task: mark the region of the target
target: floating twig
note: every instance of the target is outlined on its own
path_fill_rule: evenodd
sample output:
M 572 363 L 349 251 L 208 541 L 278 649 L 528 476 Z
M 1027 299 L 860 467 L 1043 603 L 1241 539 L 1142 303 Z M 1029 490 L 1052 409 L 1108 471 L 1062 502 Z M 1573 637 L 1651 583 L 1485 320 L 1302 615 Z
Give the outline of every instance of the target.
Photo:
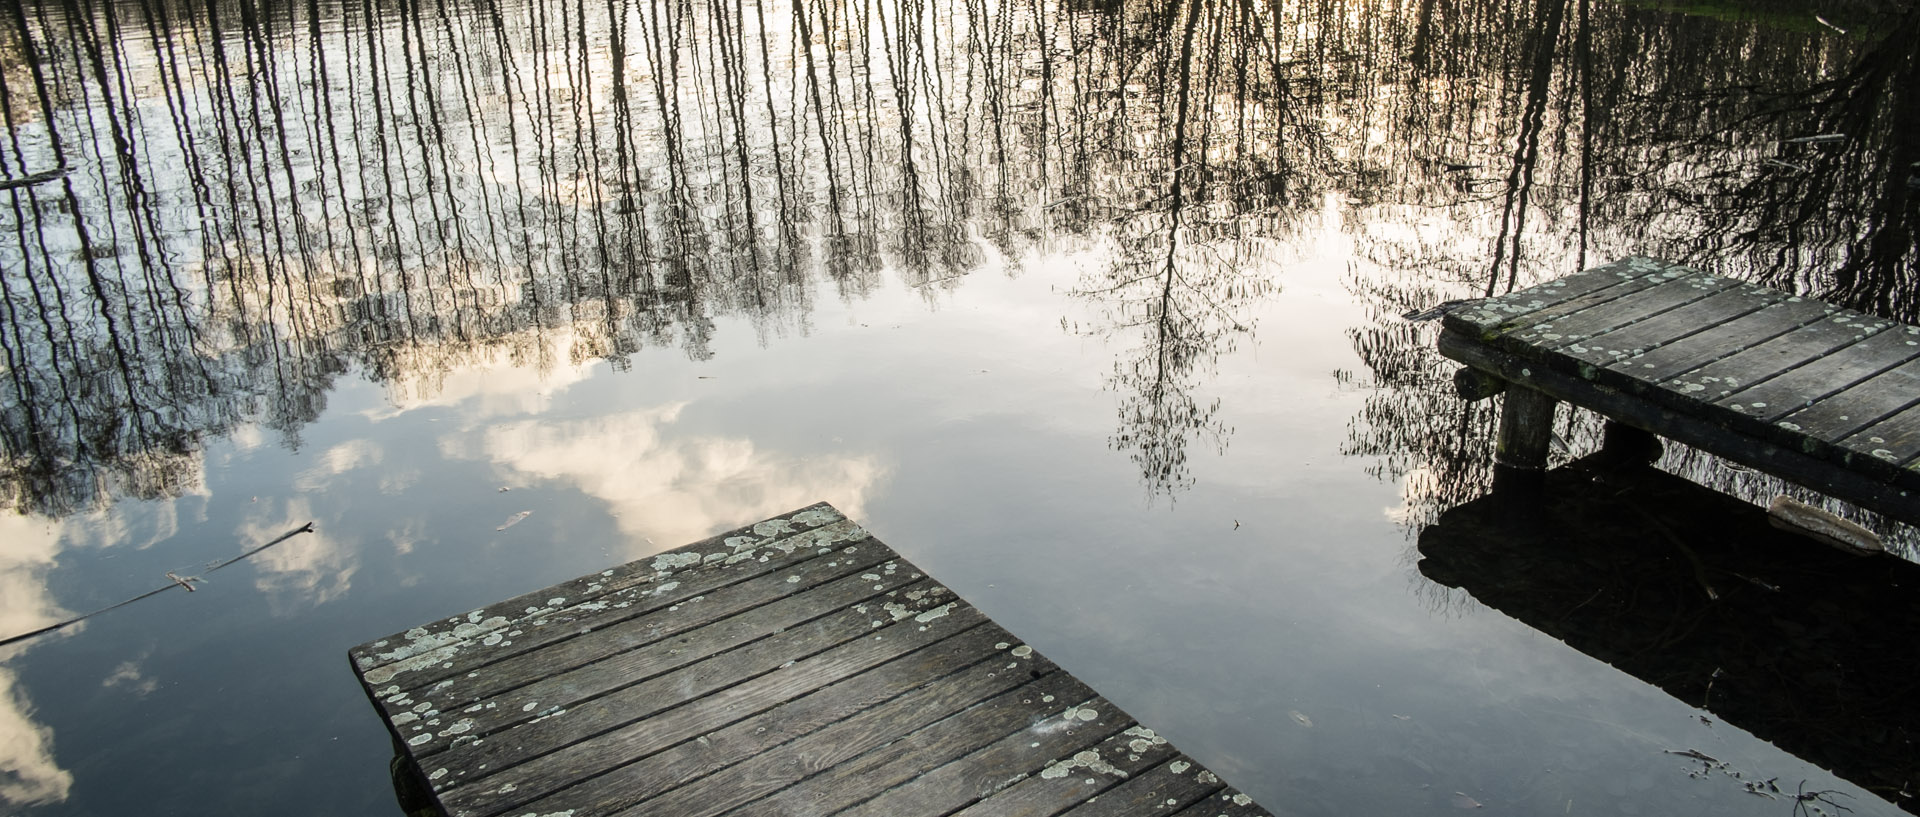
M 64 628 L 101 614 L 133 603 L 177 587 L 183 587 L 191 593 L 194 589 L 191 582 L 200 581 L 200 577 L 181 577 L 169 571 L 166 575 L 169 580 L 167 584 L 115 604 L 35 630 L 9 637 L 0 641 L 0 646 L 5 646 Z M 267 542 L 244 552 L 237 556 L 218 562 L 207 568 L 208 573 L 247 558 L 297 535 L 314 531 L 313 523 L 309 522 Z

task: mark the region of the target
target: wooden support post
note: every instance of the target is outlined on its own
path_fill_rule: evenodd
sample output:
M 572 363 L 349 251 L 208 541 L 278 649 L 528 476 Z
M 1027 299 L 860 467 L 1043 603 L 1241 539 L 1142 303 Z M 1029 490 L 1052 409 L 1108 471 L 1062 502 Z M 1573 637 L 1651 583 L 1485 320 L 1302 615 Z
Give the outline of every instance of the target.
M 1504 391 L 1507 386 L 1507 381 L 1487 372 L 1471 367 L 1462 367 L 1454 372 L 1453 381 L 1456 394 L 1468 402 L 1475 402 L 1492 397 Z
M 1539 391 L 1517 383 L 1506 388 L 1503 408 L 1496 446 L 1496 464 L 1511 469 L 1526 471 L 1539 471 L 1545 468 L 1551 438 L 1557 400 Z

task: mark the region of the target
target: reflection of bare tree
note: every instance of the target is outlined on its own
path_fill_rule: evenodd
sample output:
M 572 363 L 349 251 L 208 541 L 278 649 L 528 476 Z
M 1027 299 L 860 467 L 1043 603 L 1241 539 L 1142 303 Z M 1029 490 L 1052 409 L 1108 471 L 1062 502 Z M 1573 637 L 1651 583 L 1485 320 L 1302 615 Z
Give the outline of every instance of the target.
M 1912 45 L 1920 33 L 1920 7 L 1914 7 L 1876 28 L 1884 33 L 1830 79 L 1768 78 L 1759 85 L 1707 90 L 1686 101 L 1713 111 L 1712 127 L 1682 146 L 1683 153 L 1729 152 L 1740 160 L 1683 188 L 1703 229 L 1676 241 L 1689 259 L 1736 259 L 1760 280 L 1813 293 L 1857 309 L 1920 323 L 1920 298 L 1914 298 L 1920 274 L 1920 92 L 1920 54 Z
M 1252 330 L 1249 307 L 1274 290 L 1275 245 L 1294 234 L 1329 180 L 1331 164 L 1320 127 L 1293 93 L 1304 81 L 1282 59 L 1287 44 L 1275 40 L 1281 27 L 1248 5 L 1192 0 L 1159 9 L 1159 15 L 1132 22 L 1148 36 L 1129 30 L 1114 36 L 1146 43 L 1137 56 L 1123 46 L 1105 70 L 1075 84 L 1129 89 L 1146 75 L 1167 93 L 1133 103 L 1124 89 L 1110 108 L 1079 101 L 1075 119 L 1127 123 L 1103 155 L 1127 157 L 1118 170 L 1080 165 L 1095 153 L 1078 144 L 1067 162 L 1069 179 L 1079 179 L 1066 218 L 1078 222 L 1100 203 L 1087 182 L 1108 177 L 1133 180 L 1133 202 L 1113 215 L 1111 260 L 1085 275 L 1077 294 L 1102 304 L 1108 321 L 1095 331 L 1139 337 L 1133 350 L 1117 361 L 1107 386 L 1121 395 L 1113 447 L 1128 451 L 1152 494 L 1172 494 L 1194 481 L 1186 457 L 1194 441 L 1223 451 L 1230 430 L 1219 417 L 1220 403 L 1196 396 L 1217 360 Z
M 1355 281 L 1382 319 L 1355 337 L 1381 389 L 1355 427 L 1355 451 L 1466 486 L 1478 466 L 1435 464 L 1485 420 L 1451 401 L 1423 330 L 1389 322 L 1399 311 L 1571 269 L 1586 257 L 1647 249 L 1750 258 L 1742 272 L 1808 267 L 1827 277 L 1797 285 L 1900 311 L 1912 277 L 1913 203 L 1900 168 L 1914 160 L 1912 54 L 1768 29 L 1575 1 L 1269 4 L 1204 0 L 1168 4 L 953 0 L 703 0 L 366 2 L 340 17 L 317 0 L 266 7 L 255 0 L 65 0 L 9 6 L 0 25 L 0 323 L 0 488 L 14 507 L 64 513 L 121 492 L 166 496 L 196 483 L 201 440 L 245 423 L 266 426 L 294 445 L 337 377 L 365 375 L 398 392 L 431 392 L 450 371 L 501 358 L 541 367 L 601 360 L 622 368 L 638 349 L 668 347 L 702 359 L 728 317 L 749 323 L 763 340 L 805 330 L 818 285 L 858 299 L 891 277 L 936 299 L 994 254 L 1011 268 L 1033 250 L 1096 246 L 1105 255 L 1080 286 L 1107 316 L 1099 330 L 1138 339 L 1109 380 L 1122 405 L 1114 444 L 1134 456 L 1155 493 L 1188 483 L 1187 446 L 1225 444 L 1218 404 L 1200 396 L 1215 359 L 1248 331 L 1247 306 L 1270 291 L 1279 248 L 1335 215 L 1377 273 Z M 1849 65 L 1795 94 L 1709 93 L 1720 75 L 1808 77 Z M 1804 165 L 1833 184 L 1778 193 L 1794 175 L 1759 159 Z M 1846 147 L 1779 145 L 1806 129 L 1847 131 Z M 1693 178 L 1734 156 L 1746 173 Z
M 1889 87 L 1913 71 L 1911 11 L 1900 16 L 1884 46 L 1870 42 L 1857 50 L 1821 31 L 1696 18 L 1629 7 L 1603 8 L 1580 2 L 1468 8 L 1434 0 L 1421 4 L 1421 25 L 1408 49 L 1409 93 L 1393 96 L 1380 120 L 1403 129 L 1404 162 L 1360 177 L 1399 180 L 1363 202 L 1383 231 L 1361 234 L 1360 250 L 1377 268 L 1354 274 L 1350 286 L 1371 308 L 1374 321 L 1349 333 L 1369 373 L 1342 375 L 1377 386 L 1351 427 L 1347 452 L 1376 459 L 1379 477 L 1406 481 L 1408 523 L 1418 525 L 1485 490 L 1491 414 L 1454 398 L 1448 377 L 1455 366 L 1433 353 L 1434 325 L 1401 322 L 1400 313 L 1455 298 L 1493 294 L 1590 265 L 1595 259 L 1650 252 L 1912 320 L 1909 292 L 1915 263 L 1914 200 L 1901 166 L 1908 97 Z M 1675 451 L 1666 465 L 1704 482 L 1750 494 L 1792 489 L 1690 452 Z M 1578 414 L 1560 434 L 1575 453 L 1590 445 L 1598 424 Z M 1846 143 L 1782 141 L 1823 132 L 1846 132 Z M 1454 24 L 1429 35 L 1428 20 Z

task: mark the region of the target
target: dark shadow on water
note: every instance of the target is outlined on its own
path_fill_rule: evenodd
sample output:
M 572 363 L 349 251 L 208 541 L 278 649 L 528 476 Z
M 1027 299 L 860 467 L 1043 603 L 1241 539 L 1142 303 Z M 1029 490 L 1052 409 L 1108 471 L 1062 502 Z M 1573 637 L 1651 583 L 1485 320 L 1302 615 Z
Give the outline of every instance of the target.
M 1419 535 L 1420 572 L 1579 650 L 1915 812 L 1920 805 L 1907 794 L 1920 774 L 1920 712 L 1912 706 L 1918 680 L 1907 648 L 1920 638 L 1920 605 L 1914 604 L 1920 566 L 1893 557 L 1857 557 L 1770 526 L 1762 509 L 1653 468 L 1605 466 L 1590 458 L 1547 473 L 1531 509 L 1518 509 L 1499 491 L 1446 511 Z

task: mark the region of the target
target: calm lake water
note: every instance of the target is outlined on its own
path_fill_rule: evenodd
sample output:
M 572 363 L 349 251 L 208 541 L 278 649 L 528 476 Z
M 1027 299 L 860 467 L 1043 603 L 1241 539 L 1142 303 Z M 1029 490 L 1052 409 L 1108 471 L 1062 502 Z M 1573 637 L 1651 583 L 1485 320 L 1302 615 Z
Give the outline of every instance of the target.
M 154 589 L 310 521 L 317 529 L 175 591 L 0 650 L 0 814 L 394 814 L 389 739 L 346 664 L 347 647 L 825 499 L 1279 815 L 1453 814 L 1463 793 L 1492 814 L 1792 814 L 1794 804 L 1746 793 L 1743 779 L 1832 791 L 1857 814 L 1900 814 L 1880 798 L 1421 575 L 1415 537 L 1444 510 L 1486 490 L 1493 409 L 1453 398 L 1432 323 L 1403 322 L 1402 311 L 1519 287 L 1629 254 L 1657 255 L 1915 321 L 1920 142 L 1920 18 L 1909 3 L 1746 2 L 1673 9 L 1595 0 L 1172 2 L 1005 0 L 310 0 L 15 3 L 0 23 L 0 266 L 0 504 L 0 636 L 31 630 Z M 1764 501 L 1779 485 L 1679 450 L 1666 467 Z M 1668 751 L 1691 748 L 1725 762 L 1712 772 Z M 1594 424 L 1579 418 L 1564 435 L 1582 451 Z

